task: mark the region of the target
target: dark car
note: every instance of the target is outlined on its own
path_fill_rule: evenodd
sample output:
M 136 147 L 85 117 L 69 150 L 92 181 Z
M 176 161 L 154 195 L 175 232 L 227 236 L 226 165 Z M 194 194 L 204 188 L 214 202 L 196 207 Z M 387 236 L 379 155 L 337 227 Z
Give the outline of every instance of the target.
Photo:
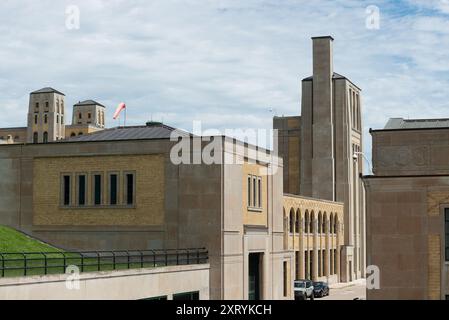
M 328 296 L 330 291 L 328 284 L 325 282 L 315 282 L 313 283 L 314 291 L 314 296 L 317 297 L 321 297 Z

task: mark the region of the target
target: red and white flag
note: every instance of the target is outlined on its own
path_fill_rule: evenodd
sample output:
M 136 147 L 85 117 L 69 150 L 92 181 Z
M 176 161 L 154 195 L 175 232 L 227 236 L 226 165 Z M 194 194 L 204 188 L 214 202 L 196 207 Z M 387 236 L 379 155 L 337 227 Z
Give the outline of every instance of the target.
M 126 104 L 122 102 L 122 103 L 119 104 L 113 116 L 113 118 L 114 120 L 118 118 L 122 110 L 126 109 Z

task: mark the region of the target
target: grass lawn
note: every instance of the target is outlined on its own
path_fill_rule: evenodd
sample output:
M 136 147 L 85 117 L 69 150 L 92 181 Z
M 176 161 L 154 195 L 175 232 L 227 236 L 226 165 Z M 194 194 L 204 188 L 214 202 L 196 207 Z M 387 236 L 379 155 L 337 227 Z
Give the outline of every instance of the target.
M 67 266 L 77 266 L 80 272 L 87 272 L 145 268 L 177 264 L 177 260 L 183 261 L 188 260 L 186 256 L 182 254 L 177 256 L 173 255 L 169 256 L 167 262 L 165 253 L 152 254 L 146 253 L 142 256 L 140 252 L 131 252 L 129 255 L 125 252 L 120 252 L 110 253 L 104 252 L 98 255 L 95 252 L 82 254 L 78 253 L 67 252 L 44 243 L 15 230 L 4 226 L 0 226 L 0 277 L 10 277 L 52 274 L 65 274 Z M 24 256 L 22 253 L 26 253 L 26 260 Z M 41 254 L 43 251 L 46 255 Z

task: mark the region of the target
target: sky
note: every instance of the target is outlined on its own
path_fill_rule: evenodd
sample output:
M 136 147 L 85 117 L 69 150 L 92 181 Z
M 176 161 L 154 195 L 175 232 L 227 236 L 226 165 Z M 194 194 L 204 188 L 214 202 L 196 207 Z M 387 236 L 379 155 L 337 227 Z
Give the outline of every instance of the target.
M 368 128 L 382 128 L 390 117 L 419 118 L 449 118 L 449 0 L 181 0 L 2 0 L 0 4 L 0 79 L 0 127 L 25 126 L 30 92 L 49 86 L 65 93 L 67 107 L 81 100 L 93 99 L 107 106 L 107 127 L 117 126 L 111 115 L 119 102 L 127 102 L 127 125 L 142 124 L 151 119 L 191 131 L 193 121 L 202 121 L 202 129 L 271 129 L 273 115 L 300 115 L 301 80 L 312 74 L 312 36 L 330 35 L 334 36 L 334 59 L 335 71 L 346 76 L 363 90 L 364 151 L 370 157 L 371 141 Z M 367 23 L 372 16 L 372 5 L 379 10 L 379 28 Z M 79 9 L 79 25 L 75 17 Z

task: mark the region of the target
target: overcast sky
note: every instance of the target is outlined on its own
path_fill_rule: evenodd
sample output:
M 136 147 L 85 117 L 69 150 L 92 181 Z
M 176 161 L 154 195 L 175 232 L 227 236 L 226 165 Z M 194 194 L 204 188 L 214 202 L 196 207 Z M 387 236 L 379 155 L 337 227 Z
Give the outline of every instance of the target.
M 421 118 L 426 117 L 449 117 L 449 0 L 386 0 L 382 1 L 338 0 L 75 0 L 68 1 L 39 0 L 2 0 L 0 4 L 0 104 L 3 110 L 0 114 L 0 127 L 25 126 L 29 92 L 49 85 L 65 93 L 68 107 L 80 100 L 94 99 L 108 106 L 107 126 L 113 126 L 112 113 L 118 103 L 124 100 L 128 106 L 128 124 L 141 124 L 152 117 L 173 126 L 191 130 L 193 120 L 203 120 L 203 128 L 271 128 L 273 115 L 296 115 L 300 113 L 300 80 L 312 74 L 311 36 L 330 35 L 334 36 L 335 71 L 346 76 L 363 89 L 364 111 L 363 115 L 366 138 L 365 150 L 369 155 L 371 146 L 368 128 L 382 128 L 389 117 Z M 66 9 L 70 5 L 77 5 L 80 11 L 80 29 L 68 29 Z M 367 13 L 366 7 L 374 5 L 380 9 L 380 29 L 366 28 Z

